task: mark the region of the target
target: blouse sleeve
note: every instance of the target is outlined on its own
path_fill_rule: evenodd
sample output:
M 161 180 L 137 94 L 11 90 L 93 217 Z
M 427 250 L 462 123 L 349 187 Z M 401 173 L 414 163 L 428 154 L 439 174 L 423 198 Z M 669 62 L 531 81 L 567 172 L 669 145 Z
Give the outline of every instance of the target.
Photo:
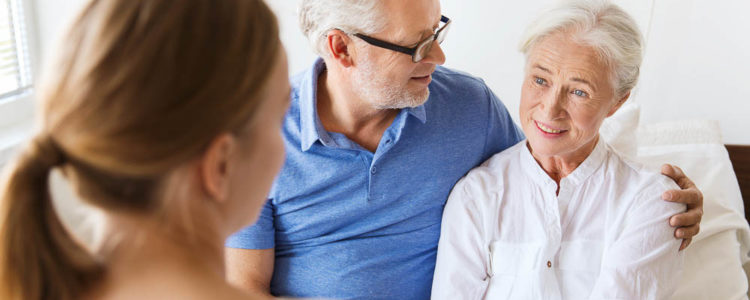
M 461 180 L 454 188 L 450 195 L 444 210 L 435 271 L 432 289 L 432 299 L 481 299 L 484 295 L 488 282 L 488 260 L 489 250 L 483 237 L 482 212 L 477 206 L 477 197 L 467 190 L 472 177 L 468 177 Z
M 677 188 L 675 183 L 665 177 L 658 183 L 651 186 L 655 188 L 644 189 L 634 200 L 626 213 L 622 228 L 604 253 L 600 272 L 593 289 L 590 299 L 667 299 L 673 293 L 681 275 L 683 254 L 679 250 L 681 240 L 676 239 L 673 234 L 673 228 L 669 226 L 668 219 L 678 213 L 684 212 L 686 208 L 684 204 L 666 202 L 660 198 L 664 190 Z

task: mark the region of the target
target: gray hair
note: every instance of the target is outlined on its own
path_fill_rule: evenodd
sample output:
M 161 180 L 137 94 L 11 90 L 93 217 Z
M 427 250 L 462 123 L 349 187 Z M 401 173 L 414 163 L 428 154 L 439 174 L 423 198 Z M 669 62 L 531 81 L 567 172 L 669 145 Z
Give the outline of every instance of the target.
M 333 29 L 338 29 L 348 33 L 359 33 L 371 35 L 382 30 L 386 25 L 381 2 L 380 0 L 303 0 L 300 5 L 299 10 L 299 25 L 302 32 L 307 38 L 315 52 L 322 57 L 326 57 L 325 39 L 326 41 L 327 32 Z
M 528 57 L 530 49 L 544 38 L 553 34 L 561 32 L 572 33 L 575 40 L 580 44 L 593 47 L 599 55 L 599 58 L 609 66 L 616 97 L 621 97 L 634 88 L 638 80 L 641 65 L 643 58 L 643 40 L 642 35 L 636 23 L 631 16 L 618 6 L 606 0 L 568 0 L 560 3 L 540 16 L 527 28 L 520 45 L 520 51 Z

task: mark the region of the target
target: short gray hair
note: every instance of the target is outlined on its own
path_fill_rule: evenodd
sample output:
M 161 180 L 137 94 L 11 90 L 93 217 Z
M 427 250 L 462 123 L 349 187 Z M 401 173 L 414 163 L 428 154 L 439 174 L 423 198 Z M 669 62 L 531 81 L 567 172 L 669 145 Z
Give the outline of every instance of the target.
M 621 97 L 634 88 L 638 80 L 641 65 L 643 58 L 643 40 L 642 35 L 634 19 L 620 7 L 606 0 L 566 0 L 540 15 L 527 29 L 520 45 L 520 51 L 528 57 L 529 52 L 533 46 L 546 37 L 559 32 L 571 32 L 577 42 L 594 48 L 602 59 L 610 68 L 612 83 L 615 90 L 616 97 Z
M 360 33 L 369 35 L 383 30 L 386 25 L 382 7 L 381 0 L 303 0 L 300 5 L 299 10 L 299 25 L 301 30 L 308 40 L 316 53 L 320 56 L 325 58 L 326 54 L 325 40 L 327 32 L 333 29 L 338 29 L 348 33 Z

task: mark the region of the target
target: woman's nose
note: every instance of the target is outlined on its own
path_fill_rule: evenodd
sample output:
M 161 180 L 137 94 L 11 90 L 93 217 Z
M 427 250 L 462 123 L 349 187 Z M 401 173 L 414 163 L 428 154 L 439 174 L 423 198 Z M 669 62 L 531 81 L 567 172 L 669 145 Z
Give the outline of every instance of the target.
M 548 93 L 544 96 L 542 102 L 542 110 L 545 116 L 549 120 L 554 120 L 560 118 L 563 114 L 564 110 L 564 106 L 566 99 L 565 97 L 566 93 L 560 89 L 556 89 Z

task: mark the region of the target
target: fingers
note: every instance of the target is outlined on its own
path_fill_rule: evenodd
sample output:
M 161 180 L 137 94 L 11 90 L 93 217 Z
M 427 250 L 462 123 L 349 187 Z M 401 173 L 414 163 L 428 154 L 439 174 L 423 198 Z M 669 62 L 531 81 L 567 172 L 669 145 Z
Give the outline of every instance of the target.
M 672 216 L 669 221 L 670 226 L 675 227 L 687 227 L 699 224 L 702 219 L 703 212 L 702 209 L 693 209 L 683 213 Z
M 679 167 L 668 164 L 664 164 L 661 169 L 662 174 L 669 177 L 677 183 L 680 188 L 684 190 L 689 189 L 696 187 L 692 180 L 689 179 Z
M 700 229 L 700 223 L 703 213 L 703 196 L 692 180 L 689 179 L 680 168 L 669 164 L 664 164 L 661 169 L 662 174 L 669 177 L 677 183 L 681 190 L 668 190 L 661 195 L 664 200 L 672 202 L 683 203 L 687 205 L 687 212 L 673 216 L 669 220 L 670 225 L 677 228 L 675 231 L 674 236 L 679 239 L 683 239 L 679 250 L 681 251 L 687 248 L 691 242 L 693 237 L 699 233 Z
M 674 166 L 670 164 L 663 164 L 661 168 L 661 173 L 671 178 L 676 181 L 678 178 L 683 177 L 685 176 L 681 169 L 678 167 Z
M 672 179 L 677 183 L 681 190 L 670 190 L 663 193 L 662 198 L 667 201 L 682 203 L 688 204 L 688 209 L 692 209 L 698 207 L 702 208 L 703 196 L 692 180 L 689 179 L 680 168 L 669 164 L 664 164 L 662 167 L 661 172 Z
M 692 240 L 692 238 L 688 238 L 683 240 L 679 249 L 679 251 L 681 251 L 687 248 L 691 242 Z
M 697 188 L 693 187 L 688 189 L 682 190 L 671 190 L 665 191 L 662 195 L 662 199 L 666 201 L 673 202 L 682 203 L 687 204 L 687 208 L 690 210 L 698 207 L 702 208 L 703 198 L 702 194 Z
M 680 227 L 676 229 L 674 234 L 675 238 L 682 239 L 690 239 L 697 235 L 698 234 L 700 230 L 699 225 L 695 225 L 687 227 Z

